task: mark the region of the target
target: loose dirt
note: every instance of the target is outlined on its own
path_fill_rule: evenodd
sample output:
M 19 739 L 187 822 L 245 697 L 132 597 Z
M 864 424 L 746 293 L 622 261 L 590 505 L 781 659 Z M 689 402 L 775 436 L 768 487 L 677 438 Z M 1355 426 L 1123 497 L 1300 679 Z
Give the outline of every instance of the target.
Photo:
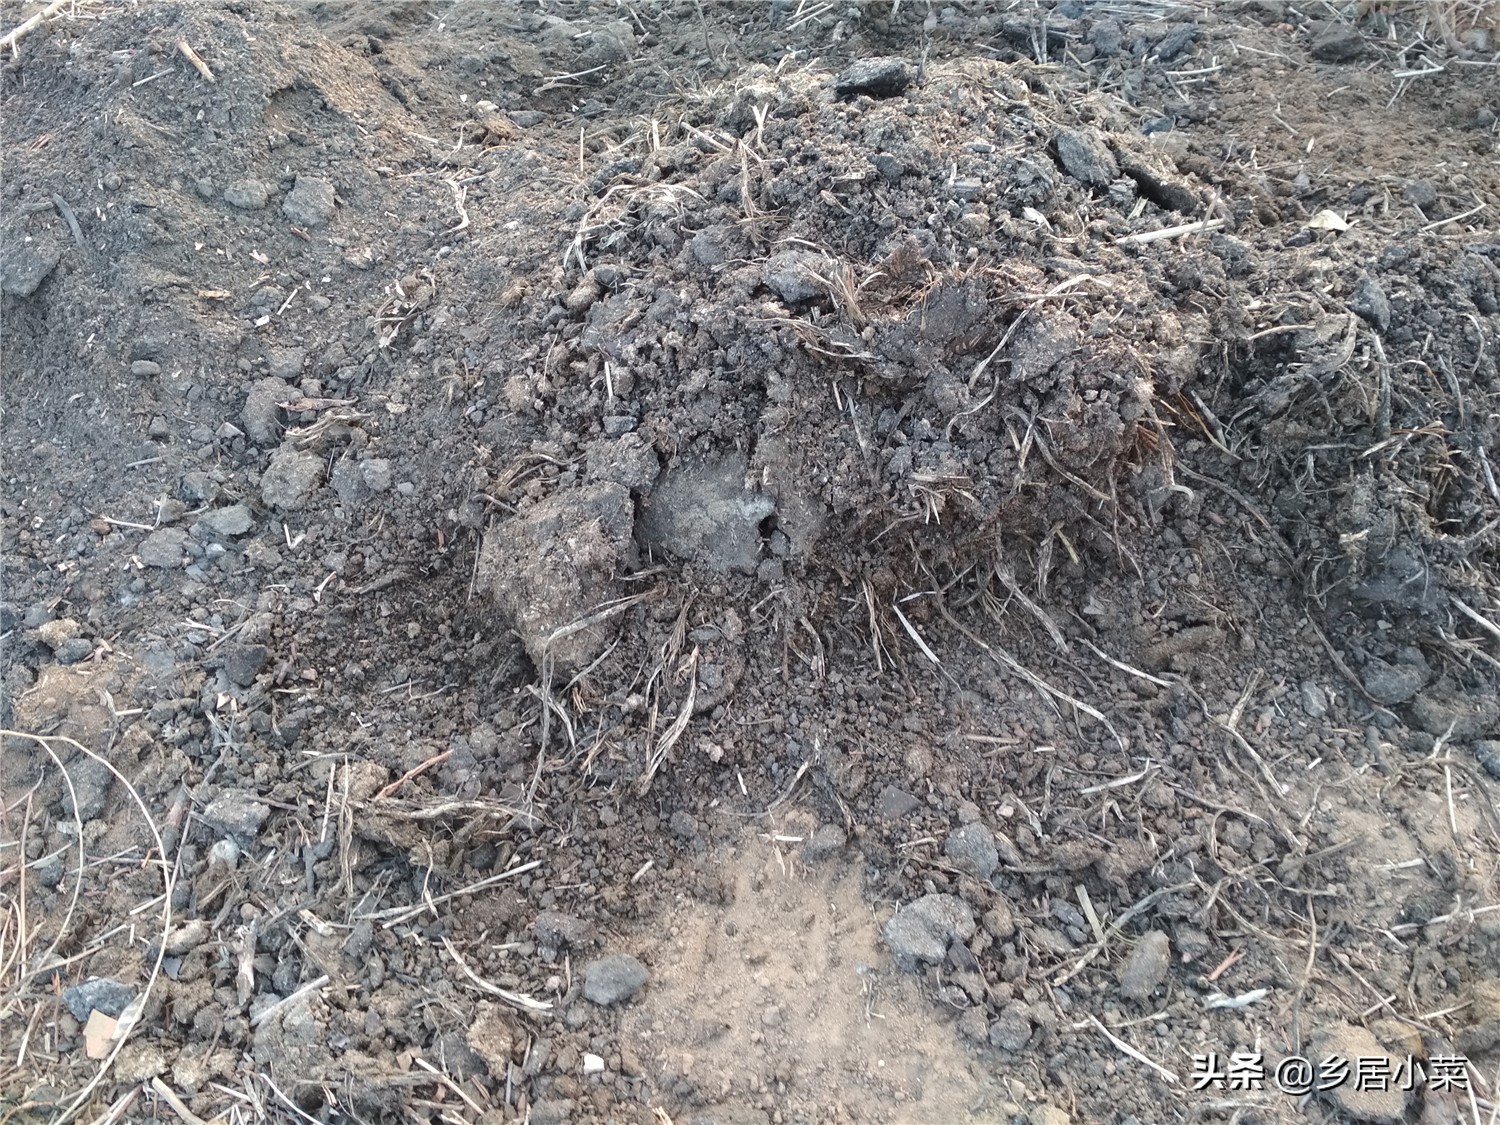
M 1486 4 L 1151 4 L 229 3 L 121 7 L 79 1 L 25 32 L 0 65 L 4 467 L 0 469 L 0 1116 L 5 1120 L 777 1122 L 1484 1121 L 1500 1098 L 1500 587 L 1497 582 L 1500 355 L 1500 21 Z M 1283 1093 L 1270 1072 L 1293 1055 L 1418 1067 L 1427 1080 Z M 1201 1083 L 1204 1055 L 1259 1057 L 1266 1081 Z M 34 9 L 0 4 L 5 29 Z

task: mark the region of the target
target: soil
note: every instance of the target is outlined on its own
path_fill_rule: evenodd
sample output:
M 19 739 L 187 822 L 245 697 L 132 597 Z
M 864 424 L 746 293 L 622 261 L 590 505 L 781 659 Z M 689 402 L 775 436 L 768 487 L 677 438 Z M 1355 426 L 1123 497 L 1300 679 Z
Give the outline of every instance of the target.
M 1480 1121 L 1500 1096 L 1500 585 L 1500 241 L 1499 24 L 1485 5 L 1162 4 L 257 3 L 73 5 L 24 35 L 0 68 L 4 130 L 0 673 L 0 1106 L 4 1120 L 824 1122 Z M 1197 1088 L 1195 1056 L 1414 1058 L 1468 1058 L 1467 1088 Z M 0 4 L 7 29 L 33 9 Z

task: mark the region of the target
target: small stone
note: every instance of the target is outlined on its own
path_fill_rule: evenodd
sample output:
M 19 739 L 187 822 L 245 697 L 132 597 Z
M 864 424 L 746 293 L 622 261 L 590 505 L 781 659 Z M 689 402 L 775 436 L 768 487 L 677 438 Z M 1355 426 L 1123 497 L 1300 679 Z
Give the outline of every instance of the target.
M 1027 1115 L 1027 1125 L 1070 1125 L 1071 1121 L 1070 1115 L 1065 1111 L 1057 1107 L 1045 1104 L 1039 1104 L 1031 1109 Z
M 268 377 L 257 382 L 250 391 L 241 414 L 242 425 L 247 436 L 259 445 L 270 445 L 278 441 L 280 436 L 280 403 L 289 399 L 291 392 L 283 381 Z
M 765 284 L 784 300 L 793 303 L 812 300 L 822 295 L 827 288 L 823 280 L 831 276 L 830 264 L 824 256 L 810 251 L 790 250 L 771 255 L 764 267 Z
M 247 791 L 231 790 L 220 794 L 203 809 L 200 817 L 210 828 L 223 835 L 231 835 L 242 841 L 253 841 L 270 813 L 270 807 L 259 801 L 256 795 Z
M 898 967 L 909 972 L 917 972 L 922 964 L 940 964 L 946 956 L 949 942 L 954 939 L 965 941 L 974 936 L 977 929 L 972 908 L 962 899 L 950 894 L 929 894 L 901 907 L 884 926 L 883 935 Z
M 1482 769 L 1492 777 L 1500 781 L 1500 741 L 1488 740 L 1478 740 L 1473 743 L 1473 751 Z
M 222 875 L 231 873 L 236 870 L 241 851 L 233 839 L 225 838 L 216 841 L 209 849 L 208 858 L 208 865 L 210 872 Z
M 160 375 L 162 370 L 160 364 L 151 360 L 136 360 L 130 364 L 131 374 L 138 377 L 152 377 Z
M 1161 931 L 1150 931 L 1137 942 L 1120 974 L 1119 991 L 1126 999 L 1146 1000 L 1166 978 L 1170 964 L 1171 947 L 1169 937 Z
M 943 853 L 959 867 L 974 874 L 983 880 L 988 880 L 993 874 L 999 863 L 998 851 L 992 833 L 982 824 L 974 822 L 963 826 L 948 835 Z
M 383 458 L 371 458 L 359 463 L 359 472 L 364 485 L 373 492 L 384 492 L 391 487 L 393 476 L 391 462 Z
M 206 513 L 200 517 L 199 522 L 215 539 L 226 539 L 242 535 L 250 531 L 256 524 L 248 504 L 238 503 L 233 505 Z
M 686 843 L 697 839 L 699 835 L 699 828 L 696 819 L 684 810 L 677 810 L 670 816 L 668 825 L 669 829 L 674 836 Z
M 804 844 L 803 855 L 806 863 L 819 863 L 840 853 L 847 844 L 847 836 L 844 830 L 836 825 L 828 824 L 819 827 Z
M 136 552 L 145 565 L 166 569 L 177 569 L 183 565 L 190 539 L 185 531 L 179 528 L 161 528 L 144 537 Z
M 12 248 L 0 264 L 0 292 L 20 298 L 30 297 L 61 261 L 62 250 L 60 245 L 53 244 L 43 247 L 22 245 Z
M 588 1075 L 601 1073 L 605 1068 L 605 1061 L 601 1056 L 587 1052 L 583 1054 L 582 1065 L 583 1074 Z
M 564 303 L 569 312 L 580 315 L 586 311 L 602 297 L 603 290 L 595 274 L 591 270 L 566 297 Z
M 1365 45 L 1363 37 L 1358 31 L 1340 24 L 1334 23 L 1329 25 L 1314 38 L 1311 44 L 1311 52 L 1317 60 L 1331 62 L 1347 62 L 1358 58 L 1364 53 Z
M 335 193 L 333 185 L 327 181 L 298 175 L 294 187 L 282 202 L 282 214 L 293 223 L 308 228 L 322 227 L 332 218 L 335 208 Z
M 1407 201 L 1425 212 L 1437 204 L 1439 196 L 1436 186 L 1428 179 L 1417 179 L 1408 182 L 1403 189 L 1403 195 Z
M 54 657 L 59 664 L 66 665 L 75 664 L 91 656 L 94 650 L 92 642 L 82 637 L 76 637 L 67 640 L 58 646 L 54 653 Z
M 260 484 L 262 498 L 268 506 L 287 511 L 301 510 L 306 505 L 323 480 L 323 459 L 310 451 L 298 450 L 289 446 L 283 446 L 273 455 L 270 465 L 262 476 Z
M 650 973 L 637 958 L 628 954 L 614 954 L 590 962 L 584 969 L 583 995 L 588 1001 L 601 1006 L 612 1006 L 634 997 L 647 982 Z
M 248 179 L 231 183 L 224 190 L 223 197 L 230 205 L 243 210 L 261 210 L 269 204 L 270 192 L 266 185 L 258 180 Z
M 72 788 L 65 790 L 63 801 L 66 812 L 87 825 L 103 813 L 115 779 L 113 774 L 103 762 L 91 758 L 73 763 L 69 768 L 73 783 Z
M 64 988 L 61 995 L 64 1004 L 76 1020 L 86 1022 L 91 1012 L 98 1011 L 107 1016 L 118 1017 L 136 995 L 135 988 L 109 978 L 92 978 L 84 983 Z
M 265 645 L 257 644 L 233 646 L 227 650 L 223 662 L 224 671 L 232 683 L 241 687 L 253 686 L 257 676 L 270 660 L 270 651 Z
M 920 806 L 920 802 L 914 795 L 887 784 L 876 797 L 876 816 L 882 820 L 893 820 L 908 815 Z
M 82 631 L 82 627 L 76 620 L 69 618 L 49 620 L 36 629 L 38 639 L 54 652 L 66 642 L 78 637 Z
M 1106 187 L 1119 176 L 1119 168 L 1113 156 L 1102 140 L 1093 132 L 1082 130 L 1065 130 L 1058 135 L 1056 144 L 1059 160 L 1066 172 L 1076 180 L 1088 186 L 1100 188 Z
M 1405 703 L 1412 699 L 1424 685 L 1425 677 L 1421 669 L 1411 665 L 1393 665 L 1373 656 L 1366 664 L 1360 675 L 1364 688 L 1377 702 L 1387 705 L 1397 705 Z
M 1320 719 L 1327 715 L 1328 709 L 1328 701 L 1325 693 L 1319 685 L 1312 681 L 1303 681 L 1300 686 L 1299 691 L 1302 708 L 1305 714 L 1314 719 Z
M 1302 1054 L 1315 1062 L 1317 1072 L 1314 1085 L 1342 1116 L 1356 1121 L 1394 1124 L 1403 1120 L 1408 1093 L 1393 1082 L 1382 1090 L 1379 1083 L 1360 1083 L 1341 1081 L 1331 1067 L 1348 1065 L 1346 1060 L 1359 1060 L 1362 1069 L 1369 1068 L 1369 1073 L 1399 1074 L 1402 1062 L 1386 1051 L 1372 1032 L 1365 1028 L 1346 1024 L 1337 1024 L 1318 1030 L 1312 1035 Z
M 1363 275 L 1351 295 L 1349 302 L 1350 309 L 1379 331 L 1384 332 L 1390 327 L 1391 307 L 1389 301 L 1381 285 L 1368 275 Z
M 892 97 L 905 91 L 914 82 L 914 73 L 905 61 L 897 56 L 857 60 L 835 78 L 833 86 L 838 97 L 847 98 L 862 94 L 877 98 Z
M 1010 1003 L 1000 1011 L 988 1031 L 988 1040 L 993 1047 L 1013 1053 L 1018 1053 L 1026 1047 L 1033 1034 L 1033 1026 L 1029 1011 L 1025 1005 L 1017 1003 Z
M 299 348 L 270 348 L 267 354 L 267 367 L 271 377 L 288 382 L 299 379 L 306 361 L 306 350 Z

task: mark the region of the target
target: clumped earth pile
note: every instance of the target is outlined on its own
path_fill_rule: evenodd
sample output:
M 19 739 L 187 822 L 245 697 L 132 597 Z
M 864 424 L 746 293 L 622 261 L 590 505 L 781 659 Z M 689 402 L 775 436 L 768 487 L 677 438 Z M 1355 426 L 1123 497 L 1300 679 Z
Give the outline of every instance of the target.
M 1275 0 L 1219 5 L 704 5 L 700 4 L 81 4 L 26 31 L 0 68 L 4 467 L 0 467 L 0 896 L 0 1107 L 47 1120 L 175 1114 L 185 1120 L 702 1121 L 1291 1119 L 1298 1102 L 1279 1090 L 1191 1091 L 1196 1054 L 1467 1059 L 1476 1106 L 1489 1111 L 1500 1044 L 1500 812 L 1500 558 L 1500 261 L 1495 16 L 1485 5 L 1330 6 L 1321 22 Z M 1433 1084 L 1379 1091 L 1330 1084 L 1308 1106 L 1322 1120 L 1453 1121 L 1469 1097 Z

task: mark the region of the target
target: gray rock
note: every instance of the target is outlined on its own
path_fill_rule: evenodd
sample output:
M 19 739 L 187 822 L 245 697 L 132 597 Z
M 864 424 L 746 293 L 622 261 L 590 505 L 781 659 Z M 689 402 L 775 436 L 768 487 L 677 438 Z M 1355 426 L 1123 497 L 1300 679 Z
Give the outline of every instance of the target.
M 20 616 L 15 606 L 9 603 L 0 603 L 0 633 L 8 632 L 19 624 Z
M 1312 681 L 1303 681 L 1300 686 L 1299 691 L 1302 708 L 1305 714 L 1314 719 L 1320 719 L 1327 715 L 1328 709 L 1328 703 L 1326 694 L 1320 685 Z
M 91 656 L 94 650 L 93 642 L 81 637 L 74 637 L 65 641 L 54 650 L 54 657 L 59 664 L 66 665 L 75 664 Z
M 254 684 L 257 676 L 265 667 L 270 659 L 270 650 L 263 644 L 234 645 L 226 650 L 223 660 L 223 668 L 231 683 L 241 687 L 249 687 Z
M 913 71 L 904 60 L 896 56 L 857 60 L 834 79 L 834 89 L 838 97 L 851 97 L 862 94 L 877 98 L 891 97 L 904 92 L 914 81 Z
M 1470 741 L 1487 735 L 1500 719 L 1500 701 L 1494 693 L 1485 691 L 1462 693 L 1435 687 L 1418 693 L 1412 702 L 1412 716 L 1418 728 L 1438 737 L 1447 736 L 1458 742 Z
M 341 505 L 348 509 L 355 509 L 369 500 L 373 494 L 366 484 L 360 469 L 360 463 L 342 458 L 334 464 L 331 474 L 330 482 L 338 497 Z
M 1337 1024 L 1314 1031 L 1301 1054 L 1314 1061 L 1317 1071 L 1315 1086 L 1343 1118 L 1357 1121 L 1394 1124 L 1404 1118 L 1408 1093 L 1400 1088 L 1401 1083 L 1391 1082 L 1388 1089 L 1377 1089 L 1378 1083 L 1359 1083 L 1334 1079 L 1335 1071 L 1323 1069 L 1335 1065 L 1318 1060 L 1360 1060 L 1362 1066 L 1383 1064 L 1385 1073 L 1398 1074 L 1402 1063 L 1384 1048 L 1372 1032 L 1365 1028 L 1346 1024 Z
M 760 523 L 776 510 L 770 496 L 745 490 L 746 462 L 740 454 L 731 453 L 714 460 L 685 459 L 671 466 L 643 505 L 640 528 L 643 543 L 686 561 L 697 562 L 712 570 L 754 573 L 761 543 Z
M 1311 52 L 1317 60 L 1329 62 L 1347 62 L 1357 59 L 1364 53 L 1365 45 L 1363 36 L 1354 28 L 1335 23 L 1331 23 L 1316 35 L 1311 44 Z
M 696 819 L 684 810 L 677 810 L 670 815 L 669 822 L 669 829 L 674 836 L 683 841 L 691 841 L 699 839 L 699 827 Z
M 529 657 L 538 668 L 550 663 L 558 673 L 578 671 L 605 650 L 618 624 L 606 620 L 567 633 L 565 628 L 588 617 L 599 605 L 620 592 L 615 571 L 631 542 L 635 510 L 628 491 L 614 484 L 598 483 L 554 493 L 521 516 L 498 526 L 483 537 L 476 587 L 491 596 L 515 628 Z
M 1137 942 L 1120 973 L 1119 990 L 1122 995 L 1131 1000 L 1146 1000 L 1166 978 L 1170 964 L 1171 947 L 1169 937 L 1161 931 L 1150 931 Z
M 289 382 L 299 379 L 306 361 L 306 349 L 275 347 L 269 349 L 266 357 L 269 374 L 278 379 Z
M 1370 275 L 1362 275 L 1349 299 L 1349 308 L 1380 332 L 1384 332 L 1390 327 L 1391 307 L 1383 288 Z
M 250 391 L 241 414 L 242 427 L 249 438 L 259 445 L 271 445 L 279 440 L 281 428 L 280 422 L 281 410 L 280 403 L 289 399 L 292 393 L 285 383 L 278 379 L 267 377 L 256 383 Z
M 293 223 L 308 228 L 322 227 L 332 218 L 335 208 L 335 193 L 333 185 L 328 181 L 298 175 L 292 190 L 282 202 L 282 214 Z
M 6 252 L 0 262 L 0 292 L 20 298 L 30 297 L 61 261 L 62 247 L 56 244 L 42 246 L 22 244 L 6 247 Z
M 365 486 L 375 493 L 387 491 L 392 486 L 393 474 L 391 462 L 384 458 L 370 458 L 359 463 L 360 477 Z
M 300 510 L 306 505 L 323 481 L 323 459 L 314 453 L 283 446 L 273 454 L 270 465 L 262 476 L 260 484 L 262 499 L 268 506 L 286 511 Z
M 833 264 L 823 255 L 805 250 L 788 250 L 772 255 L 764 266 L 764 283 L 785 301 L 794 303 L 815 299 L 823 295 L 827 288 L 825 282 L 830 276 Z
M 1028 1008 L 1024 1004 L 1012 1003 L 1001 1009 L 988 1031 L 989 1043 L 998 1049 L 1017 1054 L 1024 1049 L 1032 1037 L 1033 1027 Z
M 573 1120 L 577 1104 L 574 1099 L 554 1097 L 538 1099 L 531 1107 L 529 1118 L 532 1125 L 562 1125 Z
M 104 763 L 85 756 L 68 767 L 73 783 L 71 790 L 64 788 L 63 800 L 64 808 L 68 815 L 74 815 L 86 825 L 103 814 L 115 777 Z
M 877 795 L 875 809 L 877 817 L 882 820 L 894 820 L 908 815 L 920 807 L 920 801 L 913 795 L 892 785 L 885 785 Z
M 144 564 L 165 569 L 176 569 L 182 567 L 190 539 L 185 531 L 179 528 L 172 527 L 159 529 L 148 534 L 139 545 L 137 553 Z
M 847 842 L 847 836 L 844 830 L 837 825 L 830 824 L 819 827 L 805 843 L 803 849 L 803 856 L 807 863 L 819 863 L 836 855 L 843 850 Z
M 92 978 L 86 982 L 63 989 L 61 995 L 64 1004 L 76 1020 L 86 1022 L 92 1012 L 96 1010 L 107 1016 L 118 1017 L 136 995 L 136 988 L 108 978 Z
M 650 973 L 638 959 L 628 954 L 613 954 L 588 963 L 584 971 L 583 995 L 588 1001 L 601 1006 L 611 1006 L 633 998 L 648 981 Z
M 1101 188 L 1106 187 L 1119 176 L 1119 168 L 1112 154 L 1099 136 L 1092 131 L 1080 130 L 1065 130 L 1058 135 L 1056 144 L 1059 160 L 1066 172 L 1076 180 L 1091 187 Z
M 965 825 L 949 834 L 944 844 L 944 854 L 960 868 L 974 874 L 983 880 L 989 880 L 998 866 L 999 857 L 993 834 L 982 824 L 974 822 Z
M 134 360 L 130 366 L 131 375 L 138 377 L 150 377 L 159 376 L 162 370 L 160 364 L 152 360 Z
M 1361 671 L 1361 680 L 1366 691 L 1378 702 L 1387 705 L 1398 705 L 1410 701 L 1424 685 L 1426 678 L 1421 668 L 1410 665 L 1393 665 L 1373 656 Z
M 235 537 L 248 533 L 255 525 L 253 515 L 248 505 L 244 503 L 237 503 L 233 505 L 206 513 L 199 517 L 199 522 L 208 533 L 217 539 L 226 539 Z
M 205 807 L 199 816 L 207 825 L 221 835 L 231 835 L 243 842 L 252 842 L 270 813 L 270 807 L 259 801 L 253 792 L 238 790 L 230 790 L 222 793 Z
M 1473 743 L 1473 750 L 1480 767 L 1493 778 L 1500 780 L 1500 741 L 1488 740 L 1479 740 Z
M 976 927 L 973 909 L 963 899 L 947 894 L 928 894 L 900 908 L 886 924 L 882 933 L 898 967 L 909 972 L 917 972 L 922 964 L 940 964 L 945 957 L 950 940 L 966 941 L 975 935 Z
M 269 189 L 264 183 L 251 179 L 234 181 L 226 187 L 223 194 L 225 201 L 232 206 L 242 210 L 260 210 L 268 205 L 270 197 Z
M 986 931 L 1001 941 L 1009 940 L 1016 932 L 1017 928 L 1012 907 L 1008 899 L 997 896 L 990 908 L 983 914 L 982 922 Z
M 593 940 L 593 928 L 589 921 L 557 911 L 547 910 L 538 913 L 533 925 L 538 944 L 555 952 L 568 948 L 578 949 Z
M 1403 195 L 1406 200 L 1424 211 L 1432 208 L 1438 203 L 1439 194 L 1435 185 L 1430 179 L 1416 179 L 1408 182 L 1404 187 Z

